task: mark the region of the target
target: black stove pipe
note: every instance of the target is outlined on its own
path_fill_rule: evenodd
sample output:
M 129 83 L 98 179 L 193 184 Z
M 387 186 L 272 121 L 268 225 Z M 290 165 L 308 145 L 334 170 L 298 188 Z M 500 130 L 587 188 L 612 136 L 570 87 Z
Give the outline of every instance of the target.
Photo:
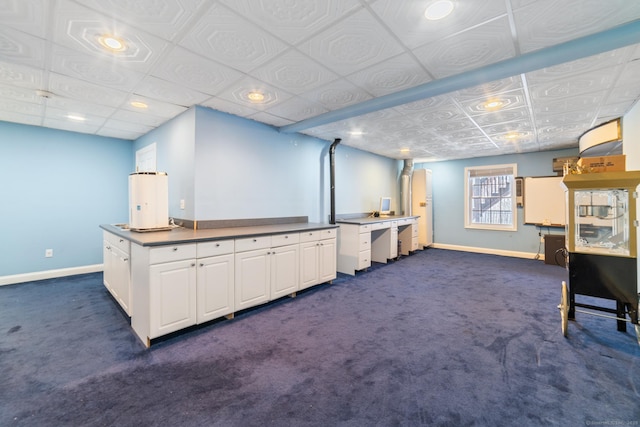
M 330 224 L 335 224 L 336 217 L 335 206 L 335 147 L 341 142 L 341 138 L 336 138 L 331 145 L 329 150 L 330 160 L 330 208 Z

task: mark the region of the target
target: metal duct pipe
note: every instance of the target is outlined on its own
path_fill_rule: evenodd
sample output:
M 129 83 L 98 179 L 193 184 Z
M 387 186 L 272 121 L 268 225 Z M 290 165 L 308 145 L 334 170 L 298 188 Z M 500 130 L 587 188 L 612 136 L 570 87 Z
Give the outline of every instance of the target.
M 335 224 L 336 215 L 335 208 L 335 147 L 341 142 L 341 138 L 336 138 L 331 145 L 329 150 L 330 162 L 330 220 L 330 224 Z
M 401 174 L 401 210 L 403 215 L 412 215 L 411 194 L 411 176 L 413 169 L 413 159 L 404 159 L 404 167 Z

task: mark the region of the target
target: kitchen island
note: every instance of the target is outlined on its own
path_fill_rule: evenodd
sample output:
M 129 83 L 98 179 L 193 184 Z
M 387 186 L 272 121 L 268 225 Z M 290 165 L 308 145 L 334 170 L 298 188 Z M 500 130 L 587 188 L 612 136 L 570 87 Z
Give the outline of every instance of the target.
M 162 231 L 134 232 L 123 226 L 103 224 L 104 284 L 122 308 L 131 318 L 131 326 L 137 335 L 148 348 L 152 339 L 222 317 L 232 318 L 235 312 L 271 301 L 284 296 L 295 296 L 296 292 L 321 283 L 329 282 L 336 277 L 336 247 L 337 225 L 301 222 L 267 224 L 259 220 L 255 225 L 194 229 L 177 227 Z

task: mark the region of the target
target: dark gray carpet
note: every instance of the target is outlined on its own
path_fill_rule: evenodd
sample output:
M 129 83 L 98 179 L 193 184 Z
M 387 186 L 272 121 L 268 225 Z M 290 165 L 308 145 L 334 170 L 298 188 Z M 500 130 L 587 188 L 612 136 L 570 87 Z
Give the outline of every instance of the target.
M 340 275 L 336 281 L 256 309 L 238 313 L 235 319 L 218 321 L 154 343 L 151 349 L 144 348 L 102 285 L 101 273 L 0 287 L 0 426 L 381 426 L 640 425 L 640 350 L 631 324 L 627 333 L 616 332 L 615 321 L 577 313 L 577 322 L 570 322 L 568 339 L 561 336 L 559 311 L 560 283 L 567 275 L 564 269 L 537 261 L 430 249 L 351 277 Z

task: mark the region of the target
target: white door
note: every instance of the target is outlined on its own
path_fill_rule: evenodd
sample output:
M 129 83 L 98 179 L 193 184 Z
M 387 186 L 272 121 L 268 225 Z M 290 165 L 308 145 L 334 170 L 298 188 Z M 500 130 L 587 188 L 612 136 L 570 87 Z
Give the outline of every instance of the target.
M 270 251 L 271 263 L 271 299 L 276 299 L 280 297 L 294 293 L 299 289 L 300 274 L 299 269 L 299 244 L 292 245 L 274 248 Z
M 322 283 L 330 281 L 336 278 L 337 257 L 336 244 L 336 239 L 326 239 L 320 241 L 319 260 L 319 276 L 318 283 Z
M 301 256 L 300 257 L 300 272 L 301 274 L 300 289 L 305 289 L 318 283 L 319 273 L 318 261 L 319 261 L 319 241 L 311 241 L 311 242 L 300 243 Z
M 261 303 L 269 301 L 270 293 L 270 261 L 267 248 L 258 250 L 236 253 L 235 258 L 235 309 L 240 310 L 261 304 Z

